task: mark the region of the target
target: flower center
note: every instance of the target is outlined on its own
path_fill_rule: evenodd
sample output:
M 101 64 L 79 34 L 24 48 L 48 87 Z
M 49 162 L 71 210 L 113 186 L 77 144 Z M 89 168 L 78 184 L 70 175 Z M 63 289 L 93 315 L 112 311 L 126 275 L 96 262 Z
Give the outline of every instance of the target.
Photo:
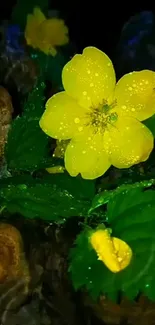
M 87 124 L 88 127 L 88 125 L 93 127 L 95 133 L 100 131 L 102 134 L 109 125 L 113 125 L 117 120 L 118 116 L 116 112 L 113 110 L 116 105 L 117 105 L 116 101 L 112 102 L 113 103 L 109 105 L 107 101 L 103 101 L 97 108 L 91 107 L 89 113 L 87 113 L 87 116 L 89 120 Z

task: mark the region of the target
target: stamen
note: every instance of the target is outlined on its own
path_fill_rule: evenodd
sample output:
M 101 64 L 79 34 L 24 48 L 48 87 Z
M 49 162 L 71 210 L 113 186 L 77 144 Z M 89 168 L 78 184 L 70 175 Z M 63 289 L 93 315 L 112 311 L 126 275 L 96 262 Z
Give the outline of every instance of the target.
M 94 130 L 94 134 L 95 133 L 99 132 L 104 133 L 104 132 L 110 123 L 111 126 L 117 120 L 118 116 L 116 112 L 111 112 L 110 114 L 111 109 L 112 109 L 116 106 L 117 102 L 115 101 L 110 105 L 108 105 L 108 102 L 104 100 L 100 106 L 96 108 L 92 107 L 91 106 L 89 113 L 87 113 L 87 117 L 88 121 L 86 125 L 87 126 L 92 126 Z

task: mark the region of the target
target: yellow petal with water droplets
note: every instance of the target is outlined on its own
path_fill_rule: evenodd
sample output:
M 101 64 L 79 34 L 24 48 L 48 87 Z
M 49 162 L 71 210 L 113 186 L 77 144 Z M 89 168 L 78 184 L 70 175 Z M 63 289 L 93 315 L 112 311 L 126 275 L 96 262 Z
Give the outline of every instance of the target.
M 99 177 L 105 173 L 109 169 L 110 165 L 107 154 L 103 149 L 103 136 L 97 133 L 93 135 L 93 132 L 87 132 L 87 129 L 85 134 L 84 132 L 81 136 L 71 140 L 71 142 L 69 143 L 65 152 L 65 165 L 66 169 L 71 176 L 77 176 L 79 173 L 85 179 L 95 179 Z
M 114 125 L 109 127 L 109 131 L 105 133 L 105 147 L 112 165 L 118 168 L 128 168 L 134 165 L 147 160 L 153 148 L 154 144 L 154 139 L 152 134 L 147 127 L 137 120 L 131 117 L 122 117 L 117 120 Z
M 85 107 L 96 107 L 104 101 L 102 100 L 107 100 L 113 93 L 116 81 L 115 76 L 115 72 L 111 61 L 107 55 L 101 51 L 94 47 L 88 47 L 84 49 L 83 54 L 77 54 L 67 63 L 63 69 L 62 76 L 63 84 L 65 89 L 69 95 L 78 100 L 79 104 Z
M 125 269 L 130 263 L 131 261 L 132 255 L 132 251 L 128 244 L 122 240 L 118 238 L 112 237 L 113 243 L 115 250 L 120 266 L 121 270 Z
M 90 241 L 92 246 L 96 252 L 99 260 L 103 262 L 111 272 L 115 273 L 119 272 L 125 268 L 130 264 L 132 256 L 132 251 L 128 244 L 120 239 L 111 237 L 107 228 L 104 230 L 100 229 L 96 231 L 90 236 Z
M 83 127 L 83 121 L 85 113 L 84 108 L 80 107 L 75 100 L 70 97 L 64 92 L 61 92 L 56 94 L 47 101 L 46 106 L 45 112 L 43 114 L 40 120 L 39 124 L 42 130 L 49 136 L 56 139 L 63 140 L 72 138 L 75 134 L 80 132 Z
M 115 93 L 114 97 L 116 98 L 117 102 L 117 111 L 120 116 L 131 116 L 136 118 L 141 121 L 142 121 L 152 116 L 155 112 L 155 72 L 147 70 L 142 70 L 144 71 L 130 73 L 123 76 L 118 82 L 115 89 Z

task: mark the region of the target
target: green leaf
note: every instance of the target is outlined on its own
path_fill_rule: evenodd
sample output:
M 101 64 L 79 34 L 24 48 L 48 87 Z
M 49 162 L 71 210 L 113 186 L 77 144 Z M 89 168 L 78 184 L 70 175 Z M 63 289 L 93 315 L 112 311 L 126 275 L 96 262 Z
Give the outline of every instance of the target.
M 17 117 L 12 123 L 8 136 L 8 139 L 5 150 L 5 155 L 8 167 L 12 171 L 33 171 L 41 168 L 45 168 L 54 165 L 55 159 L 49 156 L 49 144 L 48 137 L 44 134 L 39 125 L 39 121 L 42 114 L 44 110 L 44 90 L 45 84 L 39 81 L 36 86 L 30 94 L 23 108 L 23 113 L 21 117 Z
M 155 279 L 154 281 L 153 271 L 155 274 L 155 265 L 154 265 L 152 273 L 152 276 L 150 277 L 148 277 L 148 281 L 149 282 L 145 283 L 143 290 L 144 294 L 151 300 L 155 301 Z
M 150 298 L 155 297 L 155 286 L 150 284 L 149 290 L 147 284 L 155 282 L 155 238 L 154 234 L 155 224 L 155 191 L 151 190 L 143 191 L 139 188 L 131 188 L 130 191 L 120 193 L 110 198 L 107 209 L 107 219 L 109 226 L 112 230 L 112 236 L 119 238 L 127 242 L 133 251 L 133 257 L 129 266 L 121 272 L 115 274 L 108 270 L 104 264 L 97 259 L 97 253 L 90 247 L 89 238 L 89 231 L 87 230 L 80 234 L 75 243 L 75 247 L 71 250 L 70 261 L 70 271 L 73 283 L 77 289 L 85 286 L 93 297 L 98 296 L 102 293 L 107 295 L 110 299 L 117 297 L 119 291 L 130 299 L 133 299 L 137 296 L 138 292 L 149 292 L 148 294 Z
M 113 225 L 112 229 L 120 232 L 123 228 L 123 231 L 130 226 L 134 226 L 138 223 L 140 227 L 144 222 L 148 223 L 148 214 L 150 221 L 155 222 L 155 218 L 154 214 L 155 210 L 155 191 L 153 190 L 141 191 L 143 190 L 136 188 L 138 189 L 132 189 L 128 192 L 117 195 L 109 201 L 107 208 L 107 214 L 108 222 Z
M 43 178 L 35 179 L 30 176 L 29 175 L 4 179 L 0 183 L 0 200 L 1 206 L 5 206 L 10 213 L 19 213 L 25 217 L 30 218 L 40 218 L 44 220 L 55 221 L 63 221 L 64 218 L 68 218 L 74 216 L 83 216 L 87 215 L 88 208 L 95 191 L 94 181 L 86 181 L 81 178 L 72 178 L 67 173 L 61 174 L 49 175 Z
M 155 115 L 154 115 L 148 119 L 144 121 L 143 120 L 143 124 L 144 124 L 149 128 L 155 138 Z
M 118 194 L 125 193 L 131 190 L 132 189 L 137 189 L 146 188 L 150 187 L 155 184 L 155 179 L 151 179 L 149 180 L 145 180 L 131 184 L 124 184 L 120 186 L 113 190 L 108 190 L 110 191 L 105 190 L 97 194 L 96 195 L 93 199 L 90 210 L 89 211 L 90 213 L 101 206 L 108 203 L 110 199 L 111 199 L 117 195 Z
M 34 87 L 30 93 L 26 102 L 24 103 L 23 108 L 23 115 L 26 119 L 26 117 L 36 118 L 40 118 L 43 113 L 45 109 L 45 98 L 44 94 L 45 90 L 45 84 L 42 80 L 41 77 L 39 77 Z
M 29 51 L 32 59 L 35 60 L 41 70 L 42 74 L 47 81 L 51 82 L 54 89 L 58 89 L 61 90 L 63 89 L 62 80 L 62 71 L 65 64 L 70 60 L 70 56 L 65 56 L 63 53 L 63 47 L 60 48 L 56 55 L 56 56 L 47 55 L 42 52 L 38 50 L 35 50 L 30 48 Z
M 45 164 L 46 167 L 46 160 L 48 157 L 48 138 L 42 131 L 39 126 L 39 120 L 33 119 L 28 119 L 24 117 L 17 117 L 13 122 L 10 130 L 8 136 L 8 141 L 6 147 L 6 153 L 5 153 L 8 169 L 15 171 L 33 171 L 41 168 Z

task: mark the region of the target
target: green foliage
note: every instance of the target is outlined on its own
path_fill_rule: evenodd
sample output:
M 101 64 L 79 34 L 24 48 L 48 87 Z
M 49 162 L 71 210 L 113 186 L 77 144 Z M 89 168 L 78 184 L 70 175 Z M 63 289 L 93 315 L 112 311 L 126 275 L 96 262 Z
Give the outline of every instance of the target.
M 62 174 L 48 175 L 41 178 L 34 178 L 29 175 L 8 178 L 0 181 L 0 201 L 1 209 L 6 208 L 11 214 L 18 213 L 28 218 L 40 218 L 44 220 L 62 222 L 64 218 L 67 218 L 75 216 L 86 216 L 92 199 L 95 193 L 95 185 L 93 181 L 87 181 L 80 178 L 72 178 L 66 173 Z
M 17 24 L 20 26 L 23 31 L 24 31 L 26 23 L 27 17 L 27 15 L 32 13 L 33 12 L 33 8 L 37 6 L 38 7 L 46 14 L 48 10 L 48 0 L 17 0 L 16 4 L 13 9 L 11 18 L 12 22 L 12 23 Z
M 26 171 L 30 170 L 31 171 L 41 168 L 43 164 L 43 160 L 46 154 L 48 146 L 48 138 L 42 133 L 36 120 L 32 119 L 27 119 L 23 117 L 19 117 L 13 122 L 8 138 L 8 143 L 6 149 L 6 159 L 8 164 L 8 168 L 12 170 L 16 170 L 18 171 L 22 170 Z M 46 160 L 45 163 L 46 166 Z
M 131 184 L 123 184 L 120 186 L 119 186 L 114 190 L 105 190 L 97 194 L 93 199 L 91 207 L 89 211 L 89 213 L 102 206 L 103 205 L 108 203 L 110 199 L 112 199 L 115 195 L 123 193 L 130 190 L 131 189 L 140 189 L 147 188 L 153 185 L 155 185 L 155 179 L 150 179 L 148 180 L 141 181 Z
M 44 111 L 45 98 L 44 94 L 45 88 L 45 84 L 41 79 L 41 77 L 39 77 L 37 82 L 33 89 L 30 93 L 27 100 L 23 106 L 23 116 L 28 118 L 40 118 L 42 114 Z
M 48 137 L 44 134 L 39 126 L 39 120 L 44 110 L 44 90 L 45 84 L 39 81 L 36 86 L 30 94 L 24 106 L 22 115 L 17 117 L 12 123 L 8 136 L 8 141 L 6 146 L 5 155 L 7 163 L 9 170 L 14 171 L 33 171 L 41 168 L 52 167 L 55 163 L 55 159 L 52 159 L 49 154 L 49 150 Z M 61 166 L 62 161 L 58 161 Z
M 143 124 L 144 124 L 149 128 L 155 138 L 155 115 L 154 115 L 148 119 L 144 121 L 143 120 Z
M 120 292 L 131 299 L 135 298 L 139 292 L 143 292 L 145 294 L 151 299 L 155 299 L 154 283 L 155 281 L 155 238 L 154 234 L 155 230 L 155 191 L 151 190 L 143 191 L 139 188 L 132 188 L 127 191 L 121 192 L 110 198 L 107 207 L 107 219 L 109 227 L 112 229 L 112 236 L 117 237 L 127 242 L 133 250 L 133 257 L 129 266 L 121 272 L 114 274 L 100 261 L 97 258 L 96 252 L 91 247 L 88 239 L 89 231 L 91 231 L 86 229 L 76 238 L 75 247 L 71 250 L 70 259 L 70 267 L 69 269 L 75 289 L 85 287 L 95 299 L 102 293 L 107 295 L 110 299 L 117 299 L 118 293 Z
M 32 59 L 35 60 L 41 70 L 43 75 L 45 79 L 46 80 L 52 83 L 53 88 L 56 89 L 54 88 L 61 90 L 63 89 L 62 80 L 62 70 L 64 66 L 68 61 L 70 58 L 69 52 L 68 54 L 64 53 L 63 48 L 65 47 L 61 47 L 57 53 L 56 56 L 53 57 L 52 55 L 47 55 L 42 52 L 38 50 L 35 50 L 30 48 L 29 51 Z

